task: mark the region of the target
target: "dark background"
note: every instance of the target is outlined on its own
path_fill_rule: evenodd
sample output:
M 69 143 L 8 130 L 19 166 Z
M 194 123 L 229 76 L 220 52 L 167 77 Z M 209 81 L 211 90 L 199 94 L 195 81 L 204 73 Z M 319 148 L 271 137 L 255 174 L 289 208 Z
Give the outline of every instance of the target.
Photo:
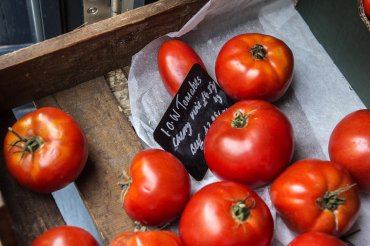
M 308 25 L 318 41 L 321 43 L 334 62 L 355 91 L 363 101 L 367 108 L 370 108 L 370 32 L 361 19 L 359 15 L 359 4 L 357 0 L 300 0 L 297 6 L 297 9 Z
M 31 26 L 29 11 L 29 0 L 0 0 L 0 45 L 13 45 L 28 44 L 36 42 L 36 38 Z M 44 40 L 72 30 L 79 26 L 83 23 L 83 9 L 82 0 L 38 0 L 41 8 L 40 14 L 42 21 Z

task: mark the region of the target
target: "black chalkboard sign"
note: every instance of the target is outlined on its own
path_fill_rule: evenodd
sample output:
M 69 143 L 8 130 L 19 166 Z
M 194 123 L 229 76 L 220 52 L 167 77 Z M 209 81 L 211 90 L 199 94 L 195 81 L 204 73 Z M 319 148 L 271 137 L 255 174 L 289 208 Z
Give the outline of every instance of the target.
M 224 111 L 233 104 L 232 99 L 227 96 L 210 76 L 202 69 L 200 65 L 196 64 L 192 68 L 172 101 L 154 132 L 154 138 L 161 147 L 175 155 L 185 166 L 190 175 L 197 180 L 201 180 L 208 169 L 204 158 L 203 147 L 203 143 L 205 135 L 212 122 Z

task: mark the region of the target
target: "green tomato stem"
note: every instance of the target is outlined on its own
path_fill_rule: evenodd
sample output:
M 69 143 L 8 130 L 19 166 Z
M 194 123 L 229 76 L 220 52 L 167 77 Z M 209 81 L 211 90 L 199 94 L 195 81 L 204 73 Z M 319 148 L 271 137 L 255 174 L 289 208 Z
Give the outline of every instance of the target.
M 123 171 L 121 175 L 119 176 L 121 177 L 125 180 L 121 181 L 120 180 L 117 184 L 121 187 L 121 196 L 120 194 L 122 204 L 123 204 L 125 197 L 127 193 L 132 182 L 132 178 L 128 175 L 126 171 Z
M 356 185 L 357 184 L 352 184 L 345 187 L 343 187 L 334 191 L 327 191 L 324 195 L 323 197 L 318 198 L 316 202 L 317 202 L 318 205 L 322 210 L 327 209 L 331 211 L 333 211 L 337 210 L 339 205 L 343 204 L 347 201 L 343 198 L 338 196 L 342 193 L 347 191 Z
M 236 128 L 244 128 L 248 123 L 249 118 L 252 113 L 256 111 L 254 110 L 253 110 L 245 114 L 238 110 L 235 114 L 234 117 L 231 122 L 231 127 Z
M 259 44 L 255 44 L 250 50 L 250 51 L 252 55 L 255 60 L 266 60 L 266 56 L 267 52 L 265 47 L 263 45 Z
M 19 151 L 15 151 L 15 153 L 20 152 L 22 153 L 21 158 L 21 159 L 26 155 L 24 154 L 31 153 L 33 157 L 33 154 L 39 149 L 40 149 L 44 142 L 43 141 L 40 136 L 33 136 L 29 138 L 27 138 L 23 137 L 12 128 L 8 126 L 8 130 L 18 138 L 18 140 L 10 144 L 11 148 L 11 149 L 15 147 L 20 149 Z M 20 144 L 20 143 L 24 143 L 25 144 Z
M 255 207 L 256 203 L 255 199 L 253 198 L 248 194 L 248 196 L 244 199 L 240 200 L 236 200 L 236 201 L 231 207 L 231 211 L 232 215 L 238 222 L 242 223 L 246 221 L 250 215 L 252 209 Z
M 345 198 L 341 197 L 339 197 L 340 194 L 347 191 L 352 188 L 357 184 L 355 182 L 354 184 L 348 185 L 345 187 L 343 187 L 333 191 L 327 191 L 324 195 L 324 196 L 317 199 L 316 202 L 320 209 L 324 210 L 326 209 L 332 212 L 334 217 L 337 232 L 339 230 L 338 211 L 338 207 L 346 202 Z

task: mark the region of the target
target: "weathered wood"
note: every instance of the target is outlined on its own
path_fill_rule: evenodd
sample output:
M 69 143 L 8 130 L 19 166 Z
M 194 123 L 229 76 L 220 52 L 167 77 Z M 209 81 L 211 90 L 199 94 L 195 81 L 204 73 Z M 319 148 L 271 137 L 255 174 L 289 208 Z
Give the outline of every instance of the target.
M 77 84 L 97 77 L 115 69 L 129 64 L 132 56 L 152 40 L 167 33 L 178 29 L 197 12 L 207 0 L 163 0 L 81 28 L 68 33 L 0 57 L 0 91 L 2 95 L 0 99 L 0 112 L 13 107 L 54 93 L 72 87 Z
M 128 87 L 128 77 L 124 69 L 118 69 L 113 71 L 112 71 L 105 75 L 105 78 L 110 88 L 118 102 L 120 106 L 120 111 L 122 111 L 124 115 L 128 118 L 131 116 L 131 109 L 129 100 Z
M 51 195 L 45 195 L 33 193 L 18 185 L 10 175 L 5 166 L 3 155 L 1 153 L 0 158 L 0 190 L 2 191 L 5 202 L 7 205 L 14 227 L 13 226 L 18 242 L 18 246 L 28 246 L 33 239 L 43 232 L 52 227 L 65 224 L 63 219 Z M 0 115 L 0 139 L 3 140 L 5 136 L 7 127 L 12 125 L 15 121 L 14 115 L 9 111 Z M 0 141 L 1 151 L 3 148 L 3 141 Z
M 45 106 L 57 106 L 70 114 L 81 126 L 84 130 L 86 134 L 89 146 L 89 155 L 88 162 L 82 174 L 76 181 L 76 185 L 87 208 L 103 238 L 104 243 L 108 245 L 109 241 L 119 233 L 125 230 L 133 230 L 133 222 L 128 218 L 123 209 L 120 200 L 121 189 L 117 184 L 120 175 L 123 169 L 127 169 L 133 156 L 142 149 L 141 145 L 139 140 L 127 119 L 119 110 L 119 106 L 103 77 L 81 84 L 71 89 L 56 94 L 52 97 L 45 98 L 36 102 L 38 107 Z
M 0 192 L 0 245 L 15 246 L 17 245 L 15 234 L 13 230 L 13 223 L 11 219 L 11 217 L 7 208 L 4 201 L 1 191 Z

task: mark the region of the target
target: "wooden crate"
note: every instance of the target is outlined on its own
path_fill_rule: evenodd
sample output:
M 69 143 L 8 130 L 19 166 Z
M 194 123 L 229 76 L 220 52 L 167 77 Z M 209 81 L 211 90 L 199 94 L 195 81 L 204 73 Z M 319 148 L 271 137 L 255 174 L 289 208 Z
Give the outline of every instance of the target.
M 154 39 L 169 32 L 176 31 L 184 24 L 205 4 L 207 0 L 163 0 L 75 30 L 71 32 L 0 57 L 0 139 L 4 139 L 8 127 L 14 123 L 15 119 L 10 109 L 34 100 L 37 107 L 48 106 L 58 107 L 72 115 L 85 131 L 89 145 L 89 156 L 87 165 L 80 177 L 75 182 L 79 192 L 103 240 L 104 245 L 108 245 L 110 240 L 121 231 L 133 229 L 132 222 L 125 213 L 120 202 L 120 189 L 117 185 L 118 177 L 123 169 L 127 168 L 132 158 L 142 147 L 128 119 L 121 111 L 118 103 L 104 77 L 109 71 L 128 66 L 133 55 Z M 0 199 L 0 245 L 28 245 L 36 236 L 52 227 L 65 224 L 62 216 L 51 195 L 42 195 L 33 193 L 19 186 L 9 175 L 5 167 L 3 155 L 0 155 L 0 189 L 4 199 Z

